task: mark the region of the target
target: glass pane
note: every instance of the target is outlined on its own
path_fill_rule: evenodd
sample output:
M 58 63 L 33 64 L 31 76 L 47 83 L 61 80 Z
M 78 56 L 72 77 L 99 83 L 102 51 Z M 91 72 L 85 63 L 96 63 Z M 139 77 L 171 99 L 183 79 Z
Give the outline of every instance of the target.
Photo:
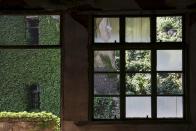
M 127 74 L 126 75 L 126 94 L 129 95 L 150 95 L 151 93 L 151 76 L 150 74 L 142 73 L 129 74 L 131 73 Z
M 43 45 L 55 45 L 60 43 L 60 16 L 56 15 L 47 15 L 27 16 L 15 16 L 5 15 L 1 15 L 0 18 L 0 45 L 34 45 L 38 44 Z
M 120 117 L 120 101 L 119 97 L 94 97 L 94 119 L 119 119 Z
M 95 74 L 94 75 L 94 94 L 103 95 L 115 94 L 119 94 L 120 86 L 120 75 L 115 73 L 100 73 L 102 74 L 97 73 Z
M 119 71 L 120 69 L 120 52 L 118 51 L 94 51 L 94 71 Z
M 182 74 L 180 73 L 158 73 L 157 76 L 157 93 L 160 95 L 168 95 L 181 94 L 183 93 L 182 84 Z
M 126 117 L 129 118 L 127 117 L 131 118 L 129 117 L 142 118 L 151 118 L 151 97 L 126 97 Z
M 157 100 L 157 117 L 160 118 L 182 118 L 183 116 L 183 106 L 182 97 L 158 97 Z
M 11 111 L 15 112 L 24 111 L 44 111 L 51 112 L 57 115 L 60 115 L 60 80 L 61 76 L 60 69 L 61 64 L 60 63 L 60 49 L 2 49 L 0 52 L 0 84 L 0 111 Z M 40 103 L 33 103 L 37 101 Z
M 97 18 L 95 19 L 94 32 L 94 41 L 97 42 L 113 42 L 111 43 L 119 42 L 119 18 L 110 18 L 104 17 L 102 18 Z
M 151 51 L 147 50 L 127 50 L 125 53 L 125 54 L 126 70 L 131 71 L 150 71 L 151 69 Z
M 156 29 L 157 31 L 157 42 L 181 42 L 182 40 L 182 17 L 180 16 L 170 16 L 166 17 L 157 17 L 157 21 L 156 19 L 157 25 Z
M 182 50 L 157 50 L 157 70 L 160 71 L 181 71 L 182 69 Z
M 146 17 L 137 17 L 133 18 L 126 18 L 126 42 L 150 42 L 150 18 Z

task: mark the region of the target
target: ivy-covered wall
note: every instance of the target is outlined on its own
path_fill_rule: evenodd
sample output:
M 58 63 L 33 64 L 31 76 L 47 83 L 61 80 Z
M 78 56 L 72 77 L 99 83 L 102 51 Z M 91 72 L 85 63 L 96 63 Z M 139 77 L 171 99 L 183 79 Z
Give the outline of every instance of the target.
M 3 45 L 25 45 L 29 44 L 29 36 L 28 27 L 25 16 L 13 16 L 3 15 L 5 16 L 0 16 L 0 44 Z M 55 45 L 60 43 L 60 17 L 56 15 L 51 16 L 49 15 L 40 15 L 38 16 L 39 22 L 39 27 L 38 25 L 39 31 L 39 45 Z
M 0 49 L 0 111 L 13 111 L 17 112 L 20 111 L 32 111 L 30 108 L 29 89 L 31 85 L 35 84 L 39 85 L 40 89 L 40 110 L 55 113 L 53 114 L 59 115 L 60 109 L 60 49 Z M 12 17 L 0 17 L 0 43 L 4 43 L 7 44 L 16 42 L 19 44 L 23 44 L 26 42 L 24 21 L 24 17 Z M 56 42 L 59 40 L 58 27 L 59 22 L 48 16 L 44 17 L 41 17 L 40 24 L 40 43 L 49 44 L 53 43 L 57 44 Z M 10 21 L 10 26 L 8 25 Z
M 0 43 L 1 45 L 20 44 L 26 44 L 26 32 L 25 17 L 23 16 L 0 16 Z

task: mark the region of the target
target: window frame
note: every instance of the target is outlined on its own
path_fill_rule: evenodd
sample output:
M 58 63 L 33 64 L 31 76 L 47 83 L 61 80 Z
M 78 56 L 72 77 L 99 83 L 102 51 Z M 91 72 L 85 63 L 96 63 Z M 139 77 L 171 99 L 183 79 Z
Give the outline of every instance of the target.
M 188 49 L 188 45 L 186 41 L 185 14 L 180 13 L 166 14 L 154 14 L 130 15 L 114 14 L 110 15 L 106 14 L 92 15 L 91 20 L 91 28 L 90 32 L 91 38 L 89 45 L 90 45 L 89 52 L 89 90 L 89 94 L 90 98 L 89 103 L 89 120 L 96 122 L 96 121 L 101 122 L 108 123 L 116 121 L 125 123 L 125 121 L 132 122 L 145 122 L 147 121 L 151 123 L 160 122 L 170 122 L 168 123 L 177 122 L 185 122 L 189 121 L 189 100 L 188 96 L 189 92 L 189 70 Z M 95 119 L 93 110 L 94 104 L 94 90 L 94 51 L 100 51 L 98 50 L 105 51 L 117 50 L 124 53 L 120 53 L 120 72 L 119 70 L 120 78 L 120 96 L 119 94 L 120 100 L 120 119 Z M 126 102 L 125 101 L 126 97 L 125 88 L 126 90 L 125 83 L 125 76 L 126 72 L 125 67 L 125 51 L 130 49 L 141 50 L 151 50 L 151 71 L 149 71 L 151 74 L 151 118 L 126 118 L 125 113 L 126 112 L 125 107 Z M 157 95 L 157 76 L 156 76 L 158 72 L 182 73 L 182 82 L 183 94 L 179 96 L 182 96 L 183 110 L 183 118 L 157 118 L 157 97 L 160 95 Z M 182 16 L 182 42 L 156 42 L 156 17 L 166 17 L 169 16 Z M 140 42 L 136 42 L 130 43 L 125 41 L 125 17 L 150 17 L 150 42 L 144 43 Z M 119 42 L 115 43 L 103 43 L 105 42 L 98 43 L 94 41 L 94 30 L 95 18 L 104 18 L 102 17 L 113 18 L 119 18 Z M 156 70 L 157 56 L 157 50 L 182 50 L 182 71 L 160 71 Z M 177 96 L 179 95 L 162 95 L 165 96 Z M 134 73 L 141 73 L 139 70 Z

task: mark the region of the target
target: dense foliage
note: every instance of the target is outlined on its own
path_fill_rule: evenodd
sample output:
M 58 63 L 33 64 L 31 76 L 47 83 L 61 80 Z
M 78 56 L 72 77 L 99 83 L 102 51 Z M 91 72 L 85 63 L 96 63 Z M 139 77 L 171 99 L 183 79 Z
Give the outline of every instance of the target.
M 51 112 L 59 116 L 60 108 L 60 49 L 2 49 L 0 52 L 0 100 L 0 111 L 11 111 L 15 112 L 24 111 L 34 111 L 30 108 L 29 93 L 29 89 L 31 85 L 35 84 L 40 87 L 40 108 L 36 111 L 44 111 Z M 0 44 L 27 44 L 27 40 L 25 36 L 25 31 L 26 33 L 24 22 L 24 16 L 0 16 Z M 59 34 L 57 35 L 58 30 L 57 27 L 59 25 L 58 21 L 54 19 L 50 16 L 43 16 L 39 18 L 40 20 L 40 39 L 41 44 L 58 44 L 55 42 L 59 41 Z M 56 32 L 53 36 L 51 32 Z
M 182 17 L 176 16 L 172 16 L 174 17 L 158 17 L 157 20 L 157 39 L 158 43 L 159 41 L 166 42 L 181 42 L 182 40 Z
M 26 26 L 24 20 L 25 22 L 25 17 L 23 16 L 0 16 L 0 44 L 3 45 L 23 44 L 23 45 L 27 43 L 26 36 Z
M 151 69 L 150 53 L 152 53 L 148 50 L 128 50 L 130 51 L 126 51 L 126 60 L 125 58 L 126 64 L 126 69 L 129 71 L 150 71 Z
M 27 25 L 26 21 L 25 16 L 8 16 L 4 15 L 6 16 L 0 16 L 0 44 L 3 45 L 24 45 L 29 44 L 29 34 Z M 56 16 L 43 15 L 38 17 L 39 19 L 39 27 L 38 25 L 39 33 L 39 44 L 42 45 L 52 45 L 59 44 L 60 42 L 60 19 Z M 52 17 L 57 17 L 56 19 Z
M 151 74 L 149 73 L 126 73 L 125 79 L 126 83 L 125 82 L 126 88 L 126 94 L 129 95 L 150 95 L 151 93 Z M 157 93 L 163 95 L 168 95 L 168 94 L 172 95 L 181 94 L 183 93 L 182 88 L 182 77 L 181 73 L 159 73 L 157 76 Z M 151 54 L 149 50 L 129 50 L 125 52 L 125 63 L 126 61 L 125 69 L 130 72 L 133 71 L 151 71 L 151 58 L 150 54 Z M 95 97 L 94 100 L 94 118 L 103 119 L 115 119 L 120 117 L 119 114 L 120 110 L 118 106 L 119 104 L 119 99 L 112 99 L 112 97 Z M 119 67 L 118 68 L 120 71 L 120 66 L 119 68 L 120 62 L 120 57 L 118 52 L 116 52 L 115 55 L 115 64 L 113 68 Z M 113 64 L 112 63 L 113 60 L 110 60 L 111 64 L 104 64 L 110 66 L 110 69 Z M 108 57 L 107 61 L 103 62 L 104 63 L 109 62 Z M 102 59 L 102 61 L 103 61 L 107 59 Z M 109 75 L 107 76 L 111 79 Z
M 39 32 L 39 44 L 44 45 L 52 45 L 59 44 L 60 42 L 60 19 L 55 19 L 50 16 L 42 16 L 40 17 L 39 18 L 39 27 L 40 25 Z M 57 17 L 57 18 L 59 17 L 55 16 L 53 17 Z
M 150 74 L 138 73 L 134 74 L 128 74 L 126 77 L 126 94 L 131 95 L 150 95 L 151 93 L 151 78 Z
M 150 74 L 143 74 L 141 73 L 131 74 L 130 73 L 126 75 L 126 94 L 137 95 L 142 95 L 151 94 L 151 78 Z M 128 50 L 130 51 L 126 51 L 126 69 L 129 71 L 150 71 L 151 69 L 150 52 L 149 50 Z
M 120 109 L 119 105 L 120 107 L 119 98 L 117 97 L 95 97 L 94 100 L 94 118 L 97 119 L 119 119 L 120 117 Z
M 159 73 L 157 76 L 157 88 L 158 86 L 157 90 L 158 94 L 164 95 L 164 94 L 168 95 L 177 94 L 181 94 L 183 93 L 182 86 L 182 75 L 179 73 Z
M 38 125 L 40 130 L 42 130 L 44 128 L 54 128 L 54 131 L 60 131 L 60 118 L 56 116 L 51 113 L 43 112 L 36 113 L 34 112 L 30 113 L 26 112 L 0 112 L 0 121 L 7 121 L 7 120 L 11 121 L 15 121 L 19 120 L 22 121 L 26 122 L 24 121 L 33 122 L 37 122 Z

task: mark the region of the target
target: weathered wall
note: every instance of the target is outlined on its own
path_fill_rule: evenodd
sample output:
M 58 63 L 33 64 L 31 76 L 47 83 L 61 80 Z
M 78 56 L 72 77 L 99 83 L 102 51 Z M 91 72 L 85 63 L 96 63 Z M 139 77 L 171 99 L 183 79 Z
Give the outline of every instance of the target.
M 66 43 L 64 46 L 64 82 L 63 80 L 64 86 L 64 99 L 63 116 L 65 120 L 87 120 L 88 118 L 88 45 L 87 47 L 88 39 L 88 34 L 86 29 L 80 24 L 76 21 L 68 14 L 66 14 L 64 18 L 64 34 L 66 34 L 64 38 Z
M 10 122 L 5 121 L 1 121 L 0 124 L 0 131 L 52 131 L 56 130 L 53 128 L 49 128 L 51 129 L 43 127 L 39 125 L 41 123 L 35 122 L 27 122 L 23 121 L 25 122 L 19 121 L 8 121 Z

